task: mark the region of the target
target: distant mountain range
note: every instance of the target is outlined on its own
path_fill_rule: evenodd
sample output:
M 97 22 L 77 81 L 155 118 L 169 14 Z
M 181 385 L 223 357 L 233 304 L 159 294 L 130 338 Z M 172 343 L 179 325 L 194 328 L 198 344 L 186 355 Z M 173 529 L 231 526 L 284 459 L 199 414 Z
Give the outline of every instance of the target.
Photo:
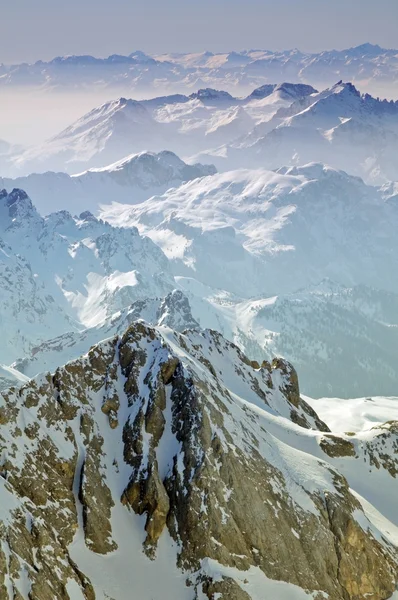
M 341 81 L 331 87 L 318 93 L 310 94 L 291 103 L 288 108 L 280 108 L 266 121 L 261 122 L 246 135 L 206 153 L 196 155 L 194 160 L 211 160 L 219 169 L 260 166 L 275 169 L 284 164 L 293 164 L 302 165 L 308 162 L 320 161 L 359 176 L 372 183 L 382 183 L 386 181 L 398 179 L 398 161 L 396 149 L 398 148 L 398 102 L 375 99 L 368 94 L 361 94 L 352 83 L 345 83 Z
M 164 96 L 143 101 L 120 98 L 95 108 L 60 133 L 43 143 L 24 150 L 3 145 L 4 150 L 0 157 L 0 165 L 3 176 L 17 178 L 37 172 L 62 171 L 74 174 L 91 169 L 109 168 L 111 163 L 119 163 L 113 169 L 121 173 L 133 154 L 152 155 L 166 150 L 176 153 L 189 163 L 214 164 L 220 172 L 243 167 L 277 169 L 284 165 L 302 165 L 312 162 L 321 162 L 363 178 L 367 183 L 379 185 L 398 180 L 398 102 L 383 100 L 359 92 L 352 83 L 340 81 L 331 87 L 318 92 L 309 85 L 288 83 L 261 86 L 245 97 L 234 97 L 224 91 L 205 88 L 189 96 L 179 95 Z M 168 183 L 174 185 L 170 172 L 165 178 L 161 175 L 157 193 Z M 179 181 L 192 178 L 196 166 L 189 176 L 187 166 L 184 175 L 176 177 Z M 79 186 L 75 186 L 74 197 L 80 198 Z M 168 162 L 165 154 L 161 160 L 158 164 Z
M 184 156 L 222 144 L 230 142 L 250 132 L 257 124 L 272 117 L 279 108 L 287 108 L 296 100 L 316 92 L 310 85 L 288 84 L 269 85 L 256 89 L 247 98 L 234 97 L 223 91 L 207 88 L 199 90 L 189 96 L 179 94 L 159 97 L 141 101 L 123 98 L 113 100 L 93 109 L 64 130 L 42 144 L 23 150 L 9 146 L 4 142 L 4 153 L 0 155 L 0 165 L 3 175 L 17 176 L 46 171 L 63 171 L 74 173 L 91 168 L 105 167 L 132 154 L 145 151 L 159 152 L 167 149 Z
M 137 50 L 128 56 L 70 56 L 28 65 L 0 66 L 0 95 L 19 102 L 11 108 L 21 133 L 34 108 L 52 122 L 47 105 L 60 113 L 69 101 L 99 104 L 48 140 L 25 149 L 0 141 L 0 600 L 398 600 L 398 235 L 398 103 L 362 93 L 366 86 L 390 89 L 398 83 L 398 52 L 367 44 L 349 50 L 318 53 L 254 51 L 149 56 Z M 39 119 L 30 132 L 33 140 L 46 139 Z M 107 89 L 112 100 L 100 104 Z
M 131 204 L 140 202 L 154 195 L 163 193 L 172 187 L 178 187 L 180 184 L 199 177 L 215 174 L 216 170 L 213 165 L 187 164 L 169 150 L 157 153 L 145 152 L 134 154 L 103 168 L 94 168 L 73 176 L 63 172 L 34 173 L 13 179 L 0 177 L 0 188 L 11 189 L 15 187 L 25 190 L 41 214 L 45 215 L 51 212 L 65 209 L 77 216 L 83 209 L 97 212 L 100 205 L 116 202 Z
M 381 48 L 377 45 L 367 43 L 349 49 L 324 51 L 319 53 L 305 53 L 296 49 L 281 51 L 254 49 L 237 52 L 215 53 L 210 52 L 179 54 L 149 55 L 139 51 L 133 52 L 129 56 L 113 55 L 106 58 L 98 58 L 91 56 L 70 56 L 58 57 L 48 62 L 38 61 L 32 64 L 0 65 L 0 85 L 9 88 L 15 86 L 39 86 L 44 89 L 63 90 L 116 88 L 127 91 L 172 90 L 179 89 L 185 91 L 201 87 L 222 87 L 231 91 L 239 88 L 243 90 L 269 82 L 286 80 L 322 86 L 329 85 L 341 78 L 360 83 L 393 84 L 398 80 L 397 50 Z

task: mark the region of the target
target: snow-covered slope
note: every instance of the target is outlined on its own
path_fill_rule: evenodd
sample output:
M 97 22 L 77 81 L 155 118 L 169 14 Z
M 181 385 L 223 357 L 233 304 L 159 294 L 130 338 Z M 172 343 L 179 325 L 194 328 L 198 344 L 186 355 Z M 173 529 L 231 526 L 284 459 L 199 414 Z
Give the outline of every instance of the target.
M 278 173 L 263 171 L 239 171 L 221 174 L 190 183 L 134 207 L 115 205 L 103 208 L 102 217 L 115 225 L 136 226 L 160 246 L 171 262 L 177 285 L 188 296 L 194 316 L 201 326 L 217 329 L 258 359 L 281 354 L 296 364 L 305 392 L 311 395 L 332 395 L 350 397 L 367 393 L 393 395 L 398 383 L 396 376 L 398 311 L 396 282 L 389 274 L 397 272 L 397 250 L 394 243 L 398 216 L 395 198 L 386 196 L 386 191 L 367 186 L 361 180 L 321 165 L 313 164 L 300 168 L 281 169 Z
M 315 287 L 289 294 L 230 304 L 227 310 L 210 296 L 209 301 L 219 320 L 219 329 L 258 360 L 264 357 L 284 356 L 296 366 L 303 390 L 314 397 L 326 394 L 342 397 L 365 394 L 394 394 L 398 386 L 396 366 L 398 358 L 398 295 L 360 286 L 346 288 L 326 281 Z
M 321 92 L 309 95 L 281 108 L 267 122 L 258 124 L 249 134 L 238 139 L 231 144 L 222 146 L 209 153 L 208 160 L 213 154 L 217 166 L 224 169 L 239 166 L 260 166 L 275 169 L 284 164 L 296 164 L 300 165 L 313 161 L 319 161 L 327 163 L 334 167 L 362 177 L 372 183 L 381 183 L 398 178 L 397 148 L 398 144 L 398 102 L 375 99 L 367 94 L 362 94 L 350 83 L 340 82 L 332 87 Z
M 396 420 L 398 415 L 398 397 L 391 397 L 369 396 L 368 397 L 349 399 L 333 398 L 323 398 L 315 399 L 304 397 L 334 432 L 339 433 L 346 431 L 355 432 L 364 432 L 380 426 L 389 421 Z
M 106 103 L 92 110 L 62 132 L 42 144 L 22 151 L 8 152 L 1 166 L 4 174 L 14 176 L 27 175 L 33 172 L 62 171 L 73 173 L 93 167 L 97 168 L 104 167 L 136 152 L 171 150 L 185 156 L 222 144 L 226 144 L 249 133 L 258 123 L 271 118 L 280 107 L 288 107 L 294 100 L 315 92 L 314 88 L 305 85 L 284 84 L 257 91 L 263 100 L 253 100 L 251 96 L 247 98 L 237 98 L 223 91 L 206 88 L 187 96 L 175 94 L 138 102 L 121 98 Z M 264 97 L 269 90 L 269 98 Z
M 260 363 L 265 359 L 271 360 L 276 356 L 282 356 L 295 364 L 304 393 L 317 397 L 328 394 L 342 398 L 354 395 L 379 393 L 393 394 L 398 386 L 396 366 L 398 359 L 398 295 L 359 286 L 350 289 L 326 281 L 314 288 L 284 295 L 247 300 L 239 298 L 225 291 L 211 289 L 190 278 L 175 277 L 178 288 L 165 297 L 137 301 L 125 309 L 116 313 L 97 326 L 78 331 L 72 331 L 44 341 L 33 348 L 31 353 L 19 359 L 11 366 L 30 378 L 44 370 L 52 370 L 65 361 L 75 359 L 100 340 L 121 332 L 136 319 L 142 319 L 154 325 L 167 325 L 178 331 L 194 328 L 215 328 Z
M 168 151 L 158 153 L 144 152 L 129 156 L 107 167 L 89 170 L 73 176 L 63 173 L 48 172 L 10 179 L 0 177 L 0 188 L 19 188 L 25 190 L 39 211 L 44 215 L 57 210 L 67 210 L 73 214 L 79 214 L 83 209 L 97 212 L 100 204 L 108 204 L 114 201 L 129 204 L 138 203 L 156 194 L 160 194 L 189 180 L 215 173 L 215 168 L 210 165 L 186 164 L 173 153 Z
M 277 113 L 280 109 L 289 107 L 292 103 L 303 99 L 317 92 L 312 86 L 301 84 L 294 84 L 286 82 L 278 85 L 274 85 L 266 84 L 254 90 L 245 100 L 245 106 L 246 110 L 251 116 L 257 120 L 257 125 L 266 122 Z
M 14 251 L 11 247 L 4 243 L 0 233 L 0 293 L 1 297 L 0 308 L 1 341 L 0 348 L 0 362 L 8 364 L 20 356 L 30 352 L 32 345 L 76 327 L 75 322 L 62 306 L 58 305 L 50 289 L 45 285 L 42 278 L 36 274 L 28 260 Z
M 10 370 L 24 378 L 31 378 L 46 370 L 53 371 L 60 365 L 75 359 L 87 353 L 91 347 L 101 341 L 117 334 L 121 334 L 135 321 L 142 320 L 153 325 L 170 327 L 176 331 L 182 332 L 188 329 L 200 329 L 200 325 L 193 317 L 188 299 L 180 290 L 175 289 L 163 298 L 150 298 L 136 301 L 124 309 L 117 312 L 97 326 L 87 328 L 81 331 L 70 331 L 54 338 L 49 339 L 33 348 L 30 354 L 16 361 Z
M 382 193 L 359 179 L 320 164 L 311 164 L 303 167 L 280 169 L 277 173 L 264 170 L 238 170 L 196 180 L 136 206 L 124 206 L 117 203 L 103 209 L 101 217 L 117 226 L 136 226 L 158 244 L 173 263 L 176 274 L 192 277 L 213 288 L 217 287 L 247 298 L 256 295 L 272 295 L 293 291 L 321 282 L 325 277 L 345 285 L 362 284 L 398 292 L 398 286 L 391 274 L 397 271 L 398 254 L 395 247 L 398 206 L 394 201 L 386 201 Z
M 84 357 L 26 384 L 21 390 L 0 393 L 0 440 L 3 447 L 0 484 L 2 518 L 0 587 L 4 598 L 12 598 L 10 590 L 16 588 L 21 597 L 74 599 L 129 600 L 132 590 L 141 598 L 195 600 L 229 598 L 239 600 L 263 600 L 265 596 L 287 600 L 306 600 L 310 598 L 386 600 L 396 589 L 398 530 L 395 502 L 397 492 L 396 425 L 397 412 L 391 409 L 389 423 L 355 434 L 333 434 L 300 395 L 295 370 L 283 360 L 258 365 L 214 331 L 177 333 L 167 328 L 152 329 L 142 324 L 133 324 L 125 334 L 103 342 Z
M 165 128 L 153 119 L 151 115 L 141 103 L 130 99 L 121 98 L 108 102 L 94 109 L 63 131 L 42 145 L 28 149 L 14 158 L 13 165 L 16 171 L 20 170 L 26 173 L 53 170 L 65 170 L 73 173 L 84 168 L 105 166 L 128 155 L 146 150 L 163 150 L 167 145 L 167 140 Z
M 173 289 L 174 282 L 167 259 L 159 248 L 148 238 L 141 238 L 136 229 L 117 229 L 97 219 L 90 213 L 83 213 L 78 217 L 73 217 L 66 211 L 54 213 L 45 218 L 41 217 L 24 191 L 15 189 L 9 195 L 5 190 L 0 193 L 0 284 L 2 300 L 0 310 L 3 343 L 0 347 L 0 362 L 7 364 L 28 352 L 35 345 L 51 337 L 99 323 L 104 319 L 136 300 L 167 293 Z
M 162 299 L 175 289 L 184 294 L 193 322 L 218 330 L 259 361 L 281 355 L 296 363 L 305 393 L 315 396 L 331 395 L 349 397 L 371 394 L 394 395 L 396 387 L 398 290 L 395 279 L 389 275 L 397 270 L 398 251 L 396 247 L 397 205 L 390 190 L 372 188 L 355 177 L 316 164 L 274 172 L 241 170 L 197 179 L 135 206 L 116 204 L 104 207 L 101 220 L 86 212 L 75 218 L 63 211 L 42 219 L 22 192 L 14 192 L 3 199 L 0 232 L 12 261 L 22 261 L 29 275 L 21 284 L 5 276 L 2 282 L 5 293 L 2 312 L 7 342 L 0 356 L 0 361 L 30 375 L 75 358 L 100 340 L 121 331 L 135 318 L 142 318 L 156 325 L 162 323 Z M 178 308 L 170 324 L 176 329 L 191 327 L 181 313 Z M 31 300 L 38 297 L 41 303 L 36 306 Z
M 0 391 L 14 386 L 20 386 L 28 381 L 29 379 L 28 377 L 23 375 L 20 371 L 4 365 L 0 365 Z

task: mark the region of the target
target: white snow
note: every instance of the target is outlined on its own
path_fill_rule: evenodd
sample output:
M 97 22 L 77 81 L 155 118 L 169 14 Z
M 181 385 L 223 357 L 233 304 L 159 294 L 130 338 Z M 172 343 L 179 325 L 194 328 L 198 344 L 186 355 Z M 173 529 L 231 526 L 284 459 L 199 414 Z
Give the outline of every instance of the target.
M 326 398 L 312 399 L 304 397 L 313 407 L 319 416 L 328 424 L 332 431 L 338 433 L 347 432 L 363 432 L 389 421 L 398 421 L 398 397 L 373 397 L 350 399 Z

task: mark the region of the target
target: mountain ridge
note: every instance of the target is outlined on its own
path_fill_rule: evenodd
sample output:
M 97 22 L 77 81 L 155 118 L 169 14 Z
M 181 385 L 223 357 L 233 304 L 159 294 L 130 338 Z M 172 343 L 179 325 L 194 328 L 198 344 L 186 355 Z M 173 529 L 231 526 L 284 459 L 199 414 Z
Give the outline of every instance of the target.
M 267 121 L 258 123 L 246 136 L 237 137 L 235 141 L 195 155 L 195 160 L 211 159 L 220 170 L 249 166 L 277 169 L 283 164 L 292 164 L 303 165 L 309 162 L 322 162 L 361 177 L 370 184 L 379 185 L 398 178 L 398 165 L 394 158 L 394 149 L 398 142 L 398 102 L 382 100 L 361 92 L 350 82 L 339 81 L 337 84 L 320 92 L 311 94 L 277 110 Z
M 119 600 L 129 597 L 132 588 L 157 599 L 170 592 L 185 600 L 213 599 L 221 594 L 239 600 L 261 600 L 265 591 L 300 600 L 328 595 L 333 600 L 355 600 L 371 593 L 375 600 L 382 600 L 394 592 L 398 541 L 393 506 L 384 500 L 386 488 L 394 498 L 396 461 L 385 461 L 385 448 L 397 444 L 395 423 L 382 425 L 369 432 L 348 435 L 331 433 L 300 395 L 296 375 L 291 366 L 283 360 L 257 365 L 214 331 L 180 333 L 135 322 L 125 333 L 93 347 L 88 355 L 27 383 L 23 388 L 0 393 L 0 439 L 7 444 L 17 435 L 25 442 L 14 447 L 3 460 L 0 481 L 4 527 L 0 532 L 3 545 L 13 560 L 6 564 L 0 584 L 5 591 L 8 580 L 18 590 L 24 581 L 32 596 L 45 600 L 56 597 L 68 600 L 78 594 L 83 598 L 105 598 L 117 590 Z M 365 470 L 374 486 L 361 485 Z M 125 565 L 127 556 L 131 568 L 116 569 L 116 564 Z M 158 578 L 148 574 L 162 573 L 161 587 Z M 26 424 L 17 434 L 21 418 Z M 314 534 L 318 550 L 314 555 Z M 360 576 L 366 566 L 366 580 Z M 258 510 L 264 517 L 259 525 Z
M 191 327 L 194 320 L 200 327 L 217 329 L 257 360 L 282 355 L 295 362 L 307 395 L 351 397 L 370 394 L 394 395 L 397 382 L 394 367 L 398 326 L 394 310 L 398 302 L 395 280 L 388 275 L 396 270 L 395 232 L 398 209 L 390 190 L 369 187 L 361 180 L 317 163 L 303 167 L 286 167 L 277 172 L 247 170 L 202 177 L 134 206 L 117 204 L 102 208 L 102 219 L 86 211 L 74 218 L 67 210 L 41 217 L 26 194 L 18 190 L 2 196 L 0 203 L 0 236 L 5 246 L 1 261 L 2 316 L 7 344 L 0 352 L 0 363 L 19 368 L 29 376 L 88 351 L 90 346 L 117 332 L 136 317 L 160 325 L 163 300 L 176 289 L 181 301 L 165 301 L 173 313 L 172 328 Z M 352 354 L 356 357 L 347 369 Z M 16 322 L 15 307 L 20 309 Z
M 125 80 L 124 87 L 128 89 L 156 89 L 159 85 L 159 79 L 168 82 L 163 86 L 170 89 L 177 87 L 188 90 L 205 78 L 207 83 L 214 87 L 226 85 L 231 89 L 238 87 L 245 88 L 249 85 L 258 86 L 268 83 L 272 79 L 280 81 L 289 76 L 298 82 L 328 85 L 337 80 L 340 73 L 343 78 L 355 78 L 361 82 L 390 83 L 397 80 L 397 71 L 395 59 L 398 51 L 385 49 L 373 44 L 366 43 L 355 47 L 341 50 L 328 50 L 317 53 L 302 52 L 296 49 L 278 51 L 262 50 L 248 50 L 219 53 L 205 52 L 200 53 L 149 55 L 138 51 L 127 56 L 113 55 L 102 59 L 89 56 L 58 57 L 52 60 L 20 65 L 0 65 L 0 83 L 7 87 L 22 85 L 43 85 L 50 89 L 59 87 L 68 88 L 71 81 L 71 72 L 74 68 L 74 85 L 83 88 L 89 84 L 96 85 L 121 86 L 121 81 Z M 78 70 L 82 64 L 86 68 Z M 378 58 L 378 67 L 374 64 Z
M 92 168 L 72 176 L 62 172 L 33 173 L 24 177 L 10 178 L 0 178 L 0 188 L 21 188 L 26 190 L 42 215 L 59 210 L 66 209 L 73 214 L 80 214 L 82 208 L 97 213 L 99 204 L 108 204 L 117 198 L 119 202 L 132 203 L 140 202 L 155 194 L 159 194 L 188 180 L 215 173 L 216 169 L 213 165 L 187 164 L 171 151 L 162 151 L 158 153 L 144 152 L 130 155 L 116 162 L 101 168 Z

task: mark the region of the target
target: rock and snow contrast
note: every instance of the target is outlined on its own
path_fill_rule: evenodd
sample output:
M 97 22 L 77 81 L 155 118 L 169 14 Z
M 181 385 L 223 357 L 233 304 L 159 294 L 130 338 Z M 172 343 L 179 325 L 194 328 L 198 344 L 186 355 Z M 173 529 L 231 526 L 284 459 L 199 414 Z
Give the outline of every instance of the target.
M 397 52 L 368 44 L 351 49 L 318 53 L 253 51 L 148 56 L 141 51 L 99 59 L 88 56 L 70 56 L 33 64 L 0 66 L 0 90 L 57 99 L 60 93 L 96 95 L 93 108 L 70 125 L 46 140 L 25 148 L 0 140 L 0 600 L 398 600 L 398 279 L 398 103 L 365 94 L 373 85 L 398 81 Z
M 3 597 L 26 597 L 43 600 L 78 598 L 128 600 L 132 591 L 141 598 L 262 600 L 266 597 L 300 600 L 311 598 L 384 600 L 392 595 L 397 583 L 398 529 L 394 499 L 397 493 L 396 422 L 384 423 L 364 432 L 333 434 L 300 395 L 296 373 L 287 361 L 253 362 L 215 331 L 178 333 L 166 327 L 152 328 L 136 322 L 125 333 L 94 346 L 86 356 L 28 382 L 21 388 L 0 393 L 0 438 L 2 457 L 0 484 L 2 518 L 0 588 Z

